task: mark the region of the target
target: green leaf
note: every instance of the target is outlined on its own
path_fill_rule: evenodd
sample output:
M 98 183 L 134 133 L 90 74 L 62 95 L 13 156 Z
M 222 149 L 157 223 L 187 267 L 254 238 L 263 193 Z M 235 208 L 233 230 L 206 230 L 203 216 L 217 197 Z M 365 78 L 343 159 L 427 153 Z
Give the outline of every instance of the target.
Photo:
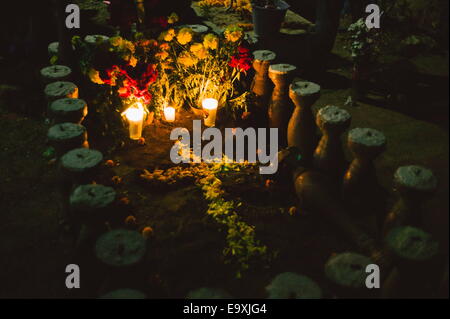
M 51 64 L 49 65 L 53 65 L 57 63 L 58 57 L 57 55 L 53 55 L 50 59 L 49 63 Z
M 44 158 L 49 159 L 53 158 L 54 156 L 55 158 L 55 149 L 52 147 L 48 147 L 42 154 Z

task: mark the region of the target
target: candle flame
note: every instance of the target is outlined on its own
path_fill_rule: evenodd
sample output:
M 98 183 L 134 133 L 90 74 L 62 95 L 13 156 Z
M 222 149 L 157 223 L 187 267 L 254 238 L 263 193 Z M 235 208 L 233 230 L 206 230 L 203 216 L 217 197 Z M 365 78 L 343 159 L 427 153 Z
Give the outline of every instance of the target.
M 129 121 L 140 121 L 143 119 L 146 112 L 146 111 L 142 103 L 140 102 L 136 102 L 135 104 L 124 111 L 121 115 L 126 117 Z

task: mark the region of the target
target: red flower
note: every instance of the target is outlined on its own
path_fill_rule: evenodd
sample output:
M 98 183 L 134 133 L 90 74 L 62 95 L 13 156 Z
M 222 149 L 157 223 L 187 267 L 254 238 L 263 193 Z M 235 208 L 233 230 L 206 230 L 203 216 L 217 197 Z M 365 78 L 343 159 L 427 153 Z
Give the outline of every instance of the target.
M 232 57 L 230 63 L 229 61 L 229 66 L 239 69 L 240 72 L 244 72 L 248 71 L 251 67 L 252 60 L 249 49 L 241 46 L 239 46 L 238 49 L 238 53 Z
M 122 80 L 122 86 L 118 89 L 118 93 L 120 97 L 124 98 L 128 98 L 132 96 L 142 99 L 144 103 L 149 103 L 152 97 L 148 90 L 150 85 L 156 81 L 158 75 L 157 70 L 155 66 L 149 63 L 145 69 L 142 75 L 136 79 L 131 77 L 126 70 L 116 65 L 112 66 L 112 68 L 106 71 L 107 77 L 106 79 L 101 78 L 105 83 L 113 86 L 116 85 L 116 79 Z
M 239 46 L 238 49 L 239 54 L 244 54 L 249 56 L 249 54 L 250 50 L 248 48 L 241 46 Z

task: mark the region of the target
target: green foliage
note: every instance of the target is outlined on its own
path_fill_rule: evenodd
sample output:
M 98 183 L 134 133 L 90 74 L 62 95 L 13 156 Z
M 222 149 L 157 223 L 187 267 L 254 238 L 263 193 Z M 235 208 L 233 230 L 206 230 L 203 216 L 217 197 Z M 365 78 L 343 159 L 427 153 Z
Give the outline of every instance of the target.
M 118 147 L 128 139 L 128 130 L 125 122 L 121 114 L 124 108 L 122 99 L 109 87 L 97 87 L 97 94 L 90 104 L 90 116 L 96 124 L 95 127 L 96 134 L 106 139 L 106 144 L 110 151 L 111 151 Z
M 234 116 L 235 120 L 239 114 L 241 117 L 243 112 L 248 112 L 248 106 L 253 104 L 254 102 L 255 104 L 255 95 L 253 92 L 247 91 L 235 98 L 228 101 L 228 104 L 233 116 Z
M 83 74 L 88 74 L 89 69 L 90 69 L 93 62 L 93 58 L 95 53 L 93 50 L 95 48 L 89 46 L 82 40 L 80 36 L 74 36 L 71 40 L 72 45 L 75 51 L 75 53 L 79 58 L 78 57 L 78 62 L 80 69 Z
M 348 29 L 348 35 L 346 48 L 349 50 L 351 58 L 356 64 L 365 63 L 370 63 L 375 62 L 378 57 L 381 53 L 382 49 L 382 45 L 383 39 L 380 32 L 376 28 L 368 29 L 365 23 L 365 20 L 361 18 L 356 22 L 350 25 Z
M 242 203 L 223 199 L 224 192 L 221 188 L 222 182 L 217 176 L 222 172 L 233 170 L 240 170 L 243 164 L 231 163 L 224 162 L 213 164 L 211 170 L 213 172 L 198 182 L 204 192 L 204 196 L 209 202 L 207 213 L 213 217 L 218 223 L 224 225 L 227 229 L 227 235 L 226 237 L 227 245 L 223 251 L 224 255 L 228 257 L 227 263 L 235 262 L 238 266 L 236 275 L 239 279 L 242 276 L 243 272 L 249 269 L 251 260 L 258 258 L 267 259 L 267 247 L 259 242 L 256 238 L 255 227 L 245 223 L 239 215 L 238 210 Z
M 198 164 L 193 164 L 184 168 L 177 166 L 164 170 L 156 170 L 153 172 L 144 171 L 140 176 L 145 182 L 157 189 L 164 189 L 165 184 L 171 185 L 177 187 L 187 182 L 194 180 L 197 186 L 201 188 L 204 197 L 208 202 L 207 214 L 216 222 L 225 228 L 226 234 L 226 246 L 223 250 L 223 254 L 226 258 L 224 263 L 236 265 L 237 269 L 236 275 L 239 279 L 247 269 L 248 270 L 251 262 L 257 259 L 267 261 L 271 258 L 267 251 L 267 247 L 259 242 L 256 238 L 256 232 L 255 227 L 246 223 L 240 216 L 239 211 L 244 206 L 242 202 L 226 199 L 220 176 L 234 172 L 240 171 L 244 168 L 254 164 L 229 162 L 224 158 L 222 162 L 208 164 L 203 162 Z
M 93 21 L 98 24 L 107 24 L 108 20 L 110 16 L 108 9 L 108 5 L 103 2 L 104 1 L 98 0 L 74 0 L 73 4 L 74 3 L 78 4 L 80 8 L 81 11 L 82 9 L 81 15 L 84 16 L 85 11 L 94 12 L 94 16 L 92 16 L 92 21 Z
M 141 102 L 147 114 L 154 110 L 156 104 L 151 102 L 151 95 L 150 91 L 157 77 L 154 55 L 157 44 L 156 40 L 146 39 L 142 33 L 134 33 L 132 41 L 118 36 L 108 38 L 97 36 L 94 43 L 85 41 L 78 36 L 72 37 L 72 44 L 78 57 L 79 69 L 92 82 L 90 86 L 95 96 L 90 105 L 90 117 L 96 121 L 95 129 L 99 131 L 100 135 L 108 138 L 114 146 L 121 144 L 126 139 L 127 131 L 127 125 L 122 116 L 124 111 L 130 106 L 137 102 Z
M 53 55 L 50 59 L 49 63 L 51 64 L 49 65 L 54 65 L 56 64 L 58 60 L 58 56 L 57 55 Z
M 423 52 L 428 52 L 438 47 L 437 37 L 441 37 L 441 32 L 444 28 L 444 24 L 449 24 L 444 19 L 443 11 L 448 9 L 448 1 L 436 0 L 398 0 L 394 1 L 388 0 L 380 0 L 378 3 L 383 13 L 381 19 L 381 28 L 383 51 L 383 55 L 399 55 L 413 56 Z
M 431 50 L 437 46 L 437 42 L 432 38 L 428 36 L 424 35 L 411 35 L 407 37 L 400 44 L 406 47 L 418 47 L 422 48 L 427 51 Z
M 159 79 L 153 92 L 154 97 L 160 105 L 169 104 L 180 107 L 181 106 L 201 108 L 201 102 L 204 98 L 211 97 L 218 100 L 220 106 L 231 106 L 231 112 L 235 105 L 242 106 L 242 101 L 247 96 L 239 87 L 241 73 L 245 73 L 250 66 L 251 58 L 246 59 L 246 55 L 238 50 L 242 42 L 244 34 L 243 30 L 237 26 L 232 25 L 227 27 L 222 37 L 212 33 L 204 35 L 195 33 L 192 29 L 186 27 L 180 29 L 170 28 L 161 33 L 159 37 L 160 50 L 156 55 L 159 60 Z M 242 99 L 237 99 L 235 104 L 228 104 L 228 100 L 237 98 L 242 95 Z M 235 65 L 229 64 L 233 60 Z
M 45 149 L 45 150 L 42 154 L 43 157 L 47 159 L 50 159 L 55 157 L 55 149 L 53 147 L 49 147 Z

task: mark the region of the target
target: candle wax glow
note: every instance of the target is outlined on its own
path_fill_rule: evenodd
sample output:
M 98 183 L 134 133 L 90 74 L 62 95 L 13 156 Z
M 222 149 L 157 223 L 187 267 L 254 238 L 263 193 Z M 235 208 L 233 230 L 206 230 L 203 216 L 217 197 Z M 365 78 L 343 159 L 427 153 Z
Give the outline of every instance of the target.
M 145 113 L 141 103 L 137 103 L 137 107 L 131 107 L 127 109 L 124 113 L 129 123 L 129 129 L 130 139 L 136 140 L 140 139 L 142 135 L 143 121 Z
M 218 104 L 218 100 L 211 98 L 207 98 L 202 101 L 202 106 L 205 111 L 207 111 L 208 115 L 204 120 L 204 122 L 205 126 L 212 127 L 215 125 L 216 116 Z
M 174 107 L 165 107 L 164 109 L 164 113 L 166 121 L 169 122 L 174 122 L 175 120 L 175 111 L 176 111 Z

